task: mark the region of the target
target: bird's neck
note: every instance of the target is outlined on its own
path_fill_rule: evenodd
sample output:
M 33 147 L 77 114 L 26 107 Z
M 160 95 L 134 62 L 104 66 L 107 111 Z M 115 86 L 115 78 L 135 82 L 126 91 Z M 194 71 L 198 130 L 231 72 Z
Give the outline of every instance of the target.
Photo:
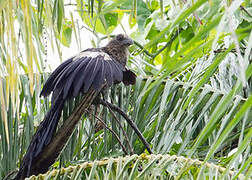
M 119 47 L 121 48 L 111 45 L 108 44 L 108 45 L 100 49 L 108 54 L 114 59 L 124 66 L 125 66 L 127 62 L 128 54 L 129 54 L 128 51 L 127 47 Z

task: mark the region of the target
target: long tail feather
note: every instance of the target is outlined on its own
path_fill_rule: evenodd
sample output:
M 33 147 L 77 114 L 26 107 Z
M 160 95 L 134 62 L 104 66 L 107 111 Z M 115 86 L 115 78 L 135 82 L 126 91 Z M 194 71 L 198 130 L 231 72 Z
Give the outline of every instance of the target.
M 45 146 L 49 144 L 55 132 L 60 118 L 64 103 L 64 101 L 62 98 L 62 90 L 59 95 L 58 95 L 44 119 L 40 124 L 35 134 L 32 139 L 27 151 L 23 159 L 22 164 L 16 177 L 15 178 L 16 180 L 23 179 L 26 177 L 30 177 L 29 176 L 34 174 L 32 171 L 32 167 L 35 162 L 36 157 L 42 152 Z

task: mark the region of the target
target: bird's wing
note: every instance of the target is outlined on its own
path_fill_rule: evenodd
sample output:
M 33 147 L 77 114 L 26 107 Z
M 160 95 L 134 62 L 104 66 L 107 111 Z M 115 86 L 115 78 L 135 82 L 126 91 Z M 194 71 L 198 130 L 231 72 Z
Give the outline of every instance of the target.
M 137 77 L 135 73 L 125 68 L 125 70 L 123 72 L 123 83 L 127 86 L 128 85 L 132 85 L 136 83 L 136 77 Z
M 80 92 L 85 93 L 91 88 L 96 90 L 100 90 L 105 83 L 110 86 L 114 83 L 123 81 L 123 71 L 125 70 L 124 66 L 119 63 L 113 59 L 107 54 L 103 52 L 99 51 L 93 51 L 95 50 L 89 51 L 83 51 L 76 56 L 69 59 L 64 62 L 50 75 L 43 88 L 40 95 L 43 96 L 48 96 L 52 91 L 57 92 L 63 90 L 63 99 L 77 96 Z

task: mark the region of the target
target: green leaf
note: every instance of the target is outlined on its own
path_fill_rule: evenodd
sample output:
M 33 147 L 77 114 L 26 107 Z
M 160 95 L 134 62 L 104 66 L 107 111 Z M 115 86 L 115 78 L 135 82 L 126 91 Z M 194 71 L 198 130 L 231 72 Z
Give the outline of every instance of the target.
M 2 9 L 5 8 L 6 5 L 8 1 L 4 0 L 0 0 L 0 12 L 2 12 Z
M 184 20 L 198 8 L 202 5 L 208 1 L 206 0 L 199 0 L 189 8 L 185 9 L 182 11 L 180 11 L 180 13 L 175 20 L 174 20 L 172 24 L 170 24 L 155 37 L 155 39 L 154 39 L 145 45 L 145 48 L 149 48 L 151 46 L 156 43 L 167 34 L 168 34 L 180 23 Z
M 121 3 L 121 9 L 123 9 L 127 10 L 131 9 L 134 14 L 135 15 L 131 15 L 135 18 L 138 25 L 138 27 L 141 32 L 144 31 L 144 28 L 146 20 L 150 15 L 151 13 L 146 4 L 143 0 L 135 0 L 133 1 L 125 1 Z M 133 16 L 137 15 L 136 16 L 136 17 Z M 137 3 L 134 3 L 135 2 Z
M 231 50 L 232 48 L 233 50 L 234 45 L 232 45 L 223 53 L 219 54 L 216 58 L 208 68 L 205 72 L 201 80 L 197 84 L 190 92 L 188 96 L 188 98 L 183 106 L 184 111 L 188 106 L 194 96 L 202 86 L 208 82 L 210 77 L 211 77 L 217 68 L 218 66 L 221 62 Z
M 228 124 L 226 128 L 225 128 L 220 136 L 211 147 L 204 161 L 205 162 L 209 160 L 212 156 L 213 154 L 221 144 L 222 143 L 223 143 L 230 133 L 236 126 L 240 121 L 245 114 L 245 113 L 251 109 L 252 103 L 252 96 L 250 96 L 247 100 L 242 106 L 240 110 L 238 111 L 234 117 Z M 247 145 L 246 141 L 247 142 L 249 142 L 250 139 L 251 141 L 252 130 L 250 130 L 246 137 L 244 142 L 239 149 Z M 238 150 L 237 152 L 239 152 Z
M 104 17 L 108 26 L 110 27 L 111 26 L 116 26 L 118 21 L 118 13 L 107 13 L 103 15 L 105 16 Z
M 72 29 L 71 24 L 69 21 L 66 25 L 64 22 L 62 30 L 61 37 L 59 38 L 62 44 L 68 47 L 70 47 L 71 40 L 72 36 Z
M 56 21 L 58 33 L 60 33 L 61 32 L 62 22 L 64 18 L 64 1 L 62 0 L 55 0 L 54 3 L 53 10 L 53 14 L 52 19 L 54 24 L 55 22 Z

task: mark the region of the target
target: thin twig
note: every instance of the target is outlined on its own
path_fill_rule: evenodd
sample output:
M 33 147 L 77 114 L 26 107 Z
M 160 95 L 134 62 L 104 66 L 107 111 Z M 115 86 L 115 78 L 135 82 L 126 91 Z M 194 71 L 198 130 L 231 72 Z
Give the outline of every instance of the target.
M 129 140 L 129 139 L 120 122 L 113 111 L 112 110 L 108 105 L 108 108 L 110 112 L 114 118 L 117 122 L 125 137 L 125 139 L 129 147 L 131 155 L 134 154 L 133 148 L 132 148 L 130 143 Z
M 92 33 L 98 38 L 99 38 L 96 32 L 93 30 L 83 25 L 81 28 L 82 30 L 84 28 Z
M 159 50 L 155 53 L 151 54 L 153 53 L 151 53 L 147 50 L 140 44 L 138 42 L 134 41 L 134 44 L 140 48 L 145 54 L 149 56 L 153 59 L 157 56 L 169 46 L 177 37 L 181 31 L 181 29 L 177 30 L 176 32 L 170 40 Z
M 152 54 L 147 50 L 139 43 L 136 41 L 134 41 L 134 44 L 140 48 L 144 53 L 152 58 L 154 58 L 154 55 Z
M 195 18 L 200 24 L 201 25 L 203 25 L 203 23 L 196 13 L 194 12 L 193 11 L 193 15 Z M 183 0 L 183 1 L 186 5 L 187 1 L 187 0 Z
M 12 180 L 14 175 L 16 175 L 18 171 L 19 170 L 15 170 L 10 172 L 2 179 L 5 180 Z
M 77 3 L 66 3 L 68 4 L 64 4 L 64 6 L 77 6 Z
M 241 4 L 240 7 L 240 9 L 244 11 L 246 14 L 252 18 L 252 14 L 251 16 L 250 12 L 248 12 L 245 8 L 245 6 L 244 8 Z
M 153 153 L 148 143 L 143 136 L 133 121 L 128 117 L 126 113 L 125 113 L 118 107 L 110 103 L 99 98 L 97 98 L 98 103 L 99 103 L 107 107 L 109 107 L 117 112 L 122 115 L 129 124 L 133 129 L 140 139 L 145 146 L 149 153 L 152 154 L 153 154 Z
M 154 58 L 164 50 L 176 39 L 179 34 L 181 30 L 179 30 L 181 29 L 177 30 L 173 37 L 169 40 L 171 41 L 169 41 L 164 45 L 166 46 L 164 46 L 157 52 L 153 54 L 153 58 Z
M 85 111 L 95 117 L 98 121 L 102 123 L 104 127 L 110 131 L 116 138 L 118 141 L 118 142 L 122 148 L 125 154 L 128 155 L 127 151 L 125 147 L 121 141 L 120 140 L 120 139 L 116 133 L 103 122 L 105 121 L 102 120 L 97 116 L 91 113 L 87 110 Z
M 221 49 L 219 49 L 212 51 L 215 53 L 221 53 L 226 52 L 227 49 L 225 48 Z M 231 49 L 230 52 L 235 53 L 236 53 L 236 50 L 235 49 Z

